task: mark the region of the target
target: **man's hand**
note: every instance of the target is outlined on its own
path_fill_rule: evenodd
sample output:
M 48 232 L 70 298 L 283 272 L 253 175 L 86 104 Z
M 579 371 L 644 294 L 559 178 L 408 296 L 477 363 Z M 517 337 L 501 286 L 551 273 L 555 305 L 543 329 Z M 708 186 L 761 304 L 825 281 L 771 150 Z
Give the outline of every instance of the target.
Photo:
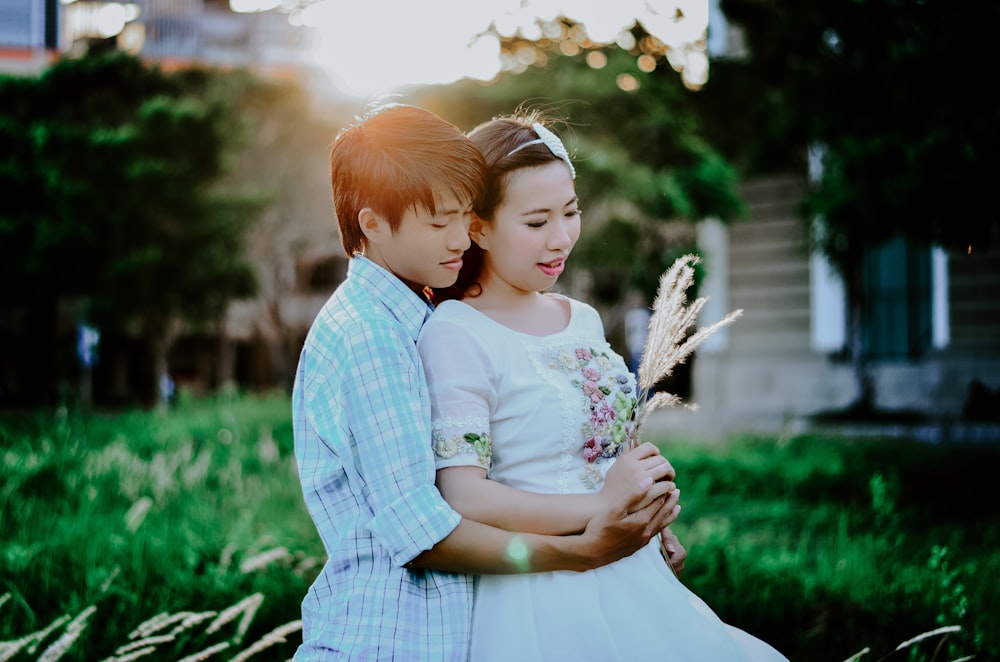
M 670 480 L 655 482 L 645 491 L 639 491 L 631 501 L 606 509 L 591 519 L 579 540 L 582 546 L 582 556 L 583 570 L 602 566 L 633 554 L 644 546 L 665 527 L 675 521 L 681 509 L 678 504 L 679 492 Z M 648 505 L 639 507 L 645 501 Z
M 658 493 L 650 489 L 654 483 L 665 481 L 668 492 L 674 489 L 675 472 L 668 460 L 661 455 L 659 449 L 651 443 L 646 442 L 635 448 L 621 454 L 608 471 L 600 495 L 608 500 L 609 507 L 614 508 L 630 504 L 628 512 L 639 511 L 654 502 Z
M 665 559 L 672 568 L 675 575 L 679 577 L 684 570 L 687 556 L 687 551 L 671 529 L 668 527 L 663 529 L 660 533 L 662 548 L 666 555 Z

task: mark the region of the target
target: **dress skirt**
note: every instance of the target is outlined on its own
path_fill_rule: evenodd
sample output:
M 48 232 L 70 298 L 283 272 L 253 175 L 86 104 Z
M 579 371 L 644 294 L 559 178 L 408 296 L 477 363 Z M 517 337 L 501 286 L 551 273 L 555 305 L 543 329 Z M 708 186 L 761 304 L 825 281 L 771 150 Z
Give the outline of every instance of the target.
M 566 660 L 577 662 L 633 662 L 641 659 L 668 662 L 785 661 L 785 657 L 766 643 L 721 621 L 706 603 L 685 587 L 671 572 L 660 554 L 656 539 L 637 553 L 618 562 L 587 572 L 562 571 L 519 575 L 487 575 L 477 578 L 470 657 L 470 662 L 548 662 Z

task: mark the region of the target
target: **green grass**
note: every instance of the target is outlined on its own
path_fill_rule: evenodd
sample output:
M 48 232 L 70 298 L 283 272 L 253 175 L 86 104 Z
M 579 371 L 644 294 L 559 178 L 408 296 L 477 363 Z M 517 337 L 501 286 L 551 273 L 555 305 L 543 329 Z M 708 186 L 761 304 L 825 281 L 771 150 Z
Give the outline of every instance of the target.
M 114 416 L 65 414 L 4 416 L 0 421 L 4 479 L 0 492 L 0 594 L 10 596 L 0 608 L 0 641 L 13 640 L 41 630 L 65 614 L 74 617 L 91 605 L 96 606 L 85 631 L 63 659 L 95 660 L 110 656 L 142 622 L 162 612 L 219 612 L 258 592 L 264 597 L 242 637 L 235 621 L 208 636 L 205 632 L 212 619 L 180 632 L 173 643 L 160 643 L 155 658 L 171 655 L 175 658 L 227 640 L 233 653 L 274 628 L 299 618 L 299 604 L 322 558 L 323 550 L 304 508 L 292 457 L 292 434 L 287 397 L 259 399 L 216 400 L 183 405 L 164 416 L 144 411 Z M 261 569 L 241 570 L 241 563 L 270 550 L 277 559 Z M 273 649 L 287 657 L 294 651 L 293 636 L 286 645 Z M 58 629 L 36 651 L 37 655 L 60 634 Z
M 712 447 L 673 443 L 661 446 L 676 468 L 684 509 L 675 529 L 691 554 L 683 580 L 727 621 L 769 641 L 794 660 L 842 660 L 868 647 L 864 660 L 876 660 L 892 652 L 898 644 L 918 634 L 946 625 L 960 625 L 961 632 L 929 639 L 894 655 L 892 659 L 949 660 L 978 653 L 980 659 L 1000 658 L 1000 641 L 995 624 L 1000 620 L 1000 591 L 994 578 L 1000 570 L 1000 530 L 989 488 L 1000 462 L 1000 447 L 940 446 L 889 440 L 855 441 L 810 437 L 780 440 L 747 438 Z
M 0 452 L 4 455 L 0 492 L 0 642 L 25 642 L 9 660 L 35 660 L 63 635 L 73 635 L 62 660 L 127 659 L 129 642 L 153 652 L 138 659 L 177 659 L 213 647 L 225 649 L 210 659 L 230 659 L 277 629 L 273 645 L 253 659 L 287 659 L 298 644 L 299 605 L 323 558 L 322 546 L 305 510 L 294 466 L 289 403 L 286 396 L 225 398 L 183 403 L 169 412 L 0 414 Z M 662 445 L 678 472 L 684 510 L 675 528 L 690 554 L 683 580 L 726 620 L 776 645 L 793 660 L 843 661 L 869 646 L 864 662 L 881 659 L 904 640 L 941 626 L 958 625 L 962 631 L 930 637 L 890 659 L 945 660 L 976 654 L 980 660 L 1000 658 L 1000 636 L 995 631 L 1000 611 L 995 578 L 1000 570 L 1000 529 L 988 491 L 1000 460 L 999 448 L 801 437 L 784 440 L 745 438 L 709 447 L 677 442 Z M 157 615 L 176 619 L 145 634 L 136 630 Z

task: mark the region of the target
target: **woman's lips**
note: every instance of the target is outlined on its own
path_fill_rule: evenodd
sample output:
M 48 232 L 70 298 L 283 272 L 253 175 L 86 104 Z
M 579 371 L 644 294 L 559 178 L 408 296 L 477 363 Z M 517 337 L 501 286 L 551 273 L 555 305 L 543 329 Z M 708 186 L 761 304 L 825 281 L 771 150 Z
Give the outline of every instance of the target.
M 547 263 L 539 263 L 538 266 L 541 271 L 548 276 L 558 276 L 563 272 L 565 265 L 565 260 L 561 259 Z

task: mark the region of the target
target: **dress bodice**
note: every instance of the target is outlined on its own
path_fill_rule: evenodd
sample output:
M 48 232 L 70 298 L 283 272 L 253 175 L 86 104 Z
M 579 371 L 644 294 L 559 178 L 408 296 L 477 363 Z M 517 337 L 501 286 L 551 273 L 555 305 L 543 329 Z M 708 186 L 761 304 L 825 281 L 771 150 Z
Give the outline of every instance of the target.
M 611 462 L 626 446 L 634 428 L 632 418 L 636 403 L 635 378 L 605 339 L 602 323 L 595 309 L 581 302 L 570 299 L 571 319 L 563 330 L 543 337 L 513 331 L 466 304 L 455 301 L 443 302 L 425 325 L 418 342 L 431 391 L 434 447 L 438 466 L 475 465 L 486 467 L 490 478 L 524 490 L 549 493 L 571 493 L 598 489 Z

